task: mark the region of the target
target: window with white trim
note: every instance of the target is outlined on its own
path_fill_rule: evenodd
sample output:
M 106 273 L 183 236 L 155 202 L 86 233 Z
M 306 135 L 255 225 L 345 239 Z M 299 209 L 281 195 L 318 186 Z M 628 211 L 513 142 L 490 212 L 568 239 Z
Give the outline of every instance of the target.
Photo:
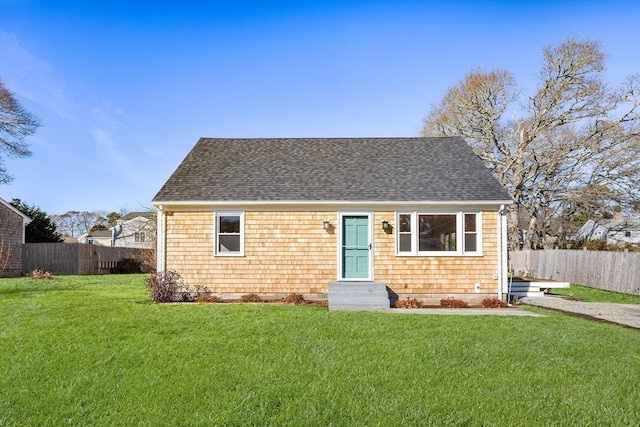
M 399 212 L 397 216 L 396 253 L 400 255 L 448 256 L 455 255 L 481 255 L 481 214 L 477 212 L 446 212 L 442 213 L 420 212 Z
M 140 232 L 135 232 L 134 235 L 134 242 L 139 243 L 146 242 L 146 233 L 142 231 Z
M 244 212 L 217 212 L 215 216 L 215 255 L 220 256 L 244 256 Z

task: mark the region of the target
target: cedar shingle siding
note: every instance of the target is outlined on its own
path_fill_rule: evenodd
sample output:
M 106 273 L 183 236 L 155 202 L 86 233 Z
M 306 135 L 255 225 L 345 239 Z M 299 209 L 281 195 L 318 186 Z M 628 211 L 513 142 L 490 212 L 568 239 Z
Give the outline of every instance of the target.
M 0 259 L 0 269 L 6 261 L 5 271 L 0 271 L 0 277 L 18 276 L 22 274 L 22 247 L 24 227 L 23 217 L 18 214 L 3 203 L 0 203 L 0 255 L 4 259 Z M 8 261 L 6 258 L 8 254 Z

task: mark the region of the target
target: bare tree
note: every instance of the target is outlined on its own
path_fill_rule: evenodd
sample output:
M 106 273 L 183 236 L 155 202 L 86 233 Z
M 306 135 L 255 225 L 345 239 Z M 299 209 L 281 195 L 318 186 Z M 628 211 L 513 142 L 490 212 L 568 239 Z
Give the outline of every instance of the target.
M 13 178 L 8 173 L 3 163 L 1 153 L 13 157 L 27 157 L 31 155 L 28 144 L 24 140 L 25 137 L 34 133 L 41 124 L 39 119 L 24 109 L 16 99 L 13 93 L 6 88 L 0 79 L 0 184 L 5 184 L 11 182 Z
M 104 225 L 106 229 L 106 220 L 100 212 L 76 211 L 69 211 L 59 215 L 52 216 L 52 219 L 55 224 L 58 231 L 72 237 L 76 237 L 88 232 L 91 228 L 97 225 Z
M 534 94 L 524 98 L 511 73 L 505 70 L 485 71 L 475 70 L 447 92 L 441 102 L 432 108 L 424 121 L 423 136 L 460 135 L 466 138 L 476 153 L 494 173 L 498 179 L 512 194 L 516 203 L 511 210 L 510 230 L 512 247 L 517 246 L 519 227 L 526 230 L 525 246 L 531 248 L 552 245 L 569 232 L 567 218 L 578 203 L 583 208 L 596 205 L 600 208 L 614 205 L 631 206 L 640 199 L 640 76 L 630 76 L 619 90 L 609 90 L 603 79 L 606 57 L 599 42 L 570 39 L 555 47 L 548 46 L 543 49 L 543 66 L 538 75 L 538 86 Z

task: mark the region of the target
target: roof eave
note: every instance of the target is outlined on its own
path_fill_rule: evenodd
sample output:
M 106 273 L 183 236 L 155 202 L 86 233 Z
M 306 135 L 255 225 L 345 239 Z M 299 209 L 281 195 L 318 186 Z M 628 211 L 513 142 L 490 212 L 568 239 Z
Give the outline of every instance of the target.
M 297 200 L 267 201 L 249 200 L 240 200 L 230 201 L 226 200 L 212 201 L 153 201 L 151 204 L 161 211 L 174 210 L 187 210 L 221 208 L 255 208 L 266 207 L 273 208 L 280 207 L 284 208 L 303 207 L 319 207 L 331 208 L 335 207 L 346 208 L 381 207 L 394 207 L 429 206 L 443 208 L 449 207 L 470 206 L 476 207 L 487 206 L 497 206 L 501 205 L 512 204 L 514 201 L 507 199 L 497 199 L 495 200 L 454 200 L 450 201 L 434 200 L 400 201 L 389 201 L 361 200 L 355 201 L 333 200 L 309 200 L 311 201 Z

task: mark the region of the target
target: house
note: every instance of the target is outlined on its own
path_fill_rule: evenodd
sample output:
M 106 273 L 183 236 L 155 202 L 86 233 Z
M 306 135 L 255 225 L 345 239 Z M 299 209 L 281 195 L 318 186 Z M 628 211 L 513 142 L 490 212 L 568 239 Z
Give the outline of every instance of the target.
M 111 229 L 113 233 L 113 246 L 120 247 L 141 248 L 145 248 L 149 249 L 155 247 L 155 231 L 156 225 L 155 216 L 155 212 L 130 212 L 117 220 L 115 226 Z
M 0 277 L 15 276 L 20 276 L 22 273 L 22 246 L 25 242 L 25 228 L 31 221 L 31 219 L 0 197 Z
M 153 199 L 158 215 L 157 271 L 176 270 L 189 285 L 205 287 L 222 298 L 254 293 L 273 298 L 298 293 L 310 299 L 328 297 L 331 309 L 333 292 L 355 300 L 368 298 L 366 294 L 380 288 L 391 298 L 417 298 L 426 302 L 452 297 L 473 301 L 506 294 L 506 206 L 512 199 L 461 137 L 437 138 L 376 138 L 200 139 Z
M 113 246 L 113 238 L 111 230 L 94 230 L 96 231 L 86 233 L 82 235 L 77 239 L 79 243 L 99 245 L 100 246 Z
M 588 220 L 577 232 L 575 238 L 577 240 L 591 241 L 596 240 L 606 240 L 607 244 L 612 245 L 629 244 L 640 245 L 640 219 L 636 219 L 624 218 L 617 214 L 613 219 L 593 220 Z
M 106 230 L 97 230 L 90 232 L 84 234 L 77 239 L 78 243 L 93 244 L 103 246 L 135 248 L 150 249 L 154 248 L 155 244 L 155 229 L 156 225 L 154 212 L 131 212 L 116 220 L 116 225 Z

